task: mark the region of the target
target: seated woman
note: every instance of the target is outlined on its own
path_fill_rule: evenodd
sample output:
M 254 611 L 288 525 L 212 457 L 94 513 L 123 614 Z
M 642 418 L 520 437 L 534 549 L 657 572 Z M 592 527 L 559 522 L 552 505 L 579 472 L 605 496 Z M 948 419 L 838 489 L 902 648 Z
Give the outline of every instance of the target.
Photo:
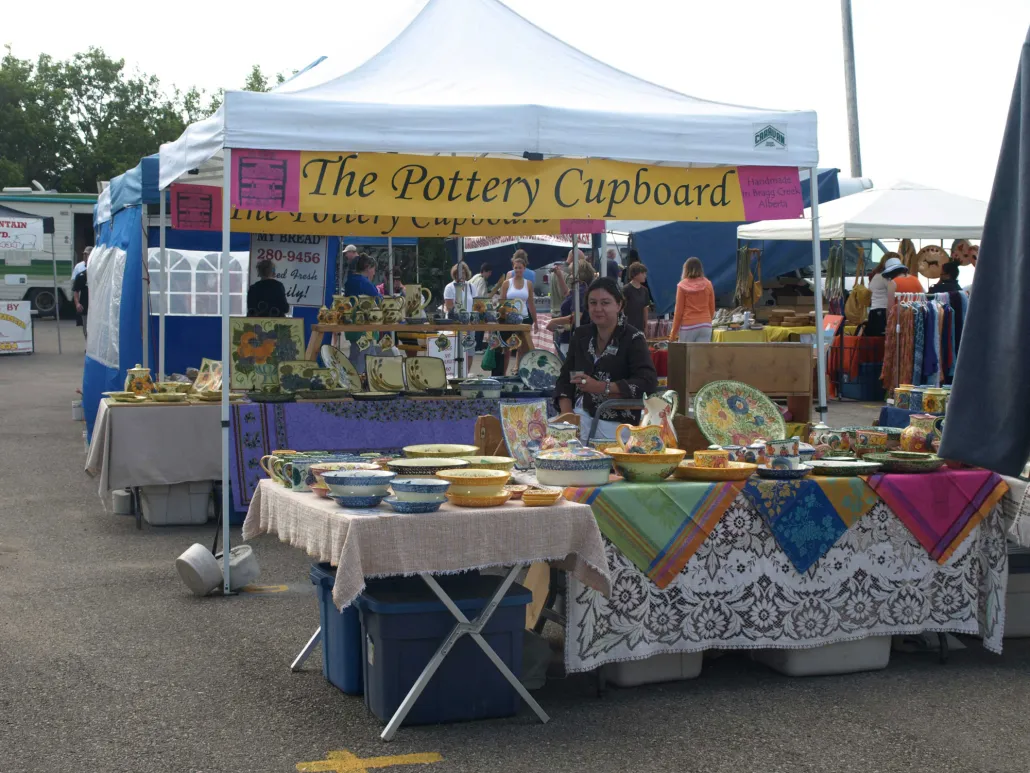
M 658 390 L 657 375 L 644 334 L 627 325 L 623 311 L 625 302 L 617 281 L 609 276 L 594 280 L 587 291 L 586 299 L 590 322 L 576 329 L 572 335 L 571 344 L 556 386 L 554 400 L 560 413 L 574 411 L 581 416 L 580 440 L 587 442 L 593 418 L 604 401 L 616 398 L 641 398 Z M 635 423 L 636 419 L 631 411 L 620 410 L 601 415 L 595 439 L 615 439 L 615 431 L 620 423 Z

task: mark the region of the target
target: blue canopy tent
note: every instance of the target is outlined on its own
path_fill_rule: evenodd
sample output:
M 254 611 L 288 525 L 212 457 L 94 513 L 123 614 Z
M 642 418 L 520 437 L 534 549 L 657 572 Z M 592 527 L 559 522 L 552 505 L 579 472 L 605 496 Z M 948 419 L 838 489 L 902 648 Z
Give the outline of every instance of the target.
M 648 266 L 648 283 L 655 301 L 657 313 L 668 314 L 674 311 L 677 284 L 680 280 L 683 264 L 688 257 L 695 256 L 700 258 L 717 295 L 733 292 L 736 280 L 737 222 L 706 222 L 702 223 L 677 222 L 632 230 L 632 246 L 638 250 L 642 260 Z M 766 277 L 779 276 L 804 267 L 811 267 L 813 258 L 811 242 L 783 242 L 765 242 L 762 257 L 762 274 Z M 823 203 L 839 198 L 838 169 L 819 171 L 819 201 Z M 802 179 L 804 206 L 810 207 L 810 178 Z M 823 257 L 825 261 L 829 247 L 828 243 L 823 245 Z

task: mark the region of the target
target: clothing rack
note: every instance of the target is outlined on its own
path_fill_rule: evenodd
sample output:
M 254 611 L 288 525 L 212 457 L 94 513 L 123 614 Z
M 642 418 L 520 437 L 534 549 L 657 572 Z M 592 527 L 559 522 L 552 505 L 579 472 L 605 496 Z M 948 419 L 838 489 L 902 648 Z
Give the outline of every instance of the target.
M 899 304 L 933 301 L 950 306 L 950 300 L 949 293 L 938 293 L 932 294 L 922 293 L 903 292 L 895 294 L 895 298 Z M 900 356 L 901 342 L 900 308 L 895 321 L 895 362 L 894 373 L 895 387 L 900 384 L 900 378 L 901 360 Z M 892 387 L 888 386 L 888 391 L 892 393 Z

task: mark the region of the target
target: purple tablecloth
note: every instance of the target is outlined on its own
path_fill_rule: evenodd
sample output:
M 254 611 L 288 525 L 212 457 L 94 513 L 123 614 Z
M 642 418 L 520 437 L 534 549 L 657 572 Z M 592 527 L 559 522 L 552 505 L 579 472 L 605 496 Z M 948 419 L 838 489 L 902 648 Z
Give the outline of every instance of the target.
M 407 445 L 427 443 L 472 443 L 476 419 L 484 415 L 499 415 L 499 400 L 416 400 L 400 398 L 388 401 L 352 402 L 244 404 L 230 406 L 231 461 L 230 480 L 236 512 L 246 512 L 258 481 L 265 476 L 259 466 L 259 459 L 277 449 L 341 451 L 396 451 Z

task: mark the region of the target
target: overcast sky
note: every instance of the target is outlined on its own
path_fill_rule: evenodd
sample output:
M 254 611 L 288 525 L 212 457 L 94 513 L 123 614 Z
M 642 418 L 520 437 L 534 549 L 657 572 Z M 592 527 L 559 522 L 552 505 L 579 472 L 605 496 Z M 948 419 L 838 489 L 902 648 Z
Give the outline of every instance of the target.
M 988 199 L 1020 50 L 1030 24 L 1030 0 L 853 0 L 863 175 L 880 182 L 904 178 Z M 820 164 L 849 171 L 840 10 L 838 0 L 504 0 L 510 7 L 546 30 L 590 54 L 628 72 L 697 97 L 768 108 L 813 109 L 818 112 Z M 160 78 L 165 85 L 240 88 L 255 62 L 268 73 L 293 71 L 322 55 L 352 54 L 357 64 L 378 51 L 418 12 L 426 0 L 293 0 L 288 3 L 227 3 L 187 0 L 161 5 L 131 5 L 105 10 L 87 3 L 46 0 L 40 3 L 6 3 L 0 41 L 12 45 L 17 56 L 33 58 L 42 51 L 63 59 L 93 44 Z M 507 50 L 499 38 L 496 52 L 516 66 L 520 52 Z

